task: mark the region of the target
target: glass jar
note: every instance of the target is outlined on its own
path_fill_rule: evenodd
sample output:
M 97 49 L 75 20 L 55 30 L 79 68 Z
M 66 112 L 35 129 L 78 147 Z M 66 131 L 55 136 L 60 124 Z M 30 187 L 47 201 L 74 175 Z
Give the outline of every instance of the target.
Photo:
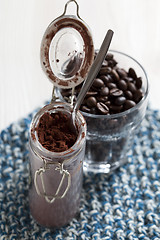
M 82 185 L 83 167 L 83 162 L 85 151 L 86 129 L 86 125 L 85 121 L 79 110 L 76 116 L 76 122 L 78 130 L 78 136 L 74 145 L 69 149 L 65 151 L 61 152 L 52 152 L 44 148 L 40 143 L 38 139 L 37 134 L 36 127 L 39 122 L 40 117 L 46 112 L 53 113 L 58 112 L 62 112 L 69 115 L 71 114 L 71 109 L 70 105 L 58 102 L 50 104 L 41 109 L 35 116 L 31 124 L 30 132 L 29 149 L 30 170 L 31 180 L 29 192 L 29 200 L 30 210 L 33 217 L 40 225 L 52 228 L 60 227 L 66 224 L 74 217 L 78 210 Z
M 86 151 L 85 155 L 84 168 L 85 170 L 97 173 L 98 172 L 110 173 L 118 167 L 126 163 L 128 154 L 129 154 L 132 147 L 135 135 L 138 131 L 141 123 L 144 118 L 147 106 L 148 100 L 148 80 L 147 75 L 143 67 L 134 59 L 126 54 L 116 51 L 108 51 L 113 54 L 115 59 L 118 63 L 119 67 L 127 70 L 131 67 L 135 70 L 136 74 L 142 78 L 142 88 L 144 95 L 140 102 L 133 107 L 126 111 L 120 113 L 109 115 L 97 115 L 84 112 L 81 111 L 86 121 L 87 125 Z M 60 90 L 57 87 L 55 94 L 61 101 L 65 101 L 61 94 Z

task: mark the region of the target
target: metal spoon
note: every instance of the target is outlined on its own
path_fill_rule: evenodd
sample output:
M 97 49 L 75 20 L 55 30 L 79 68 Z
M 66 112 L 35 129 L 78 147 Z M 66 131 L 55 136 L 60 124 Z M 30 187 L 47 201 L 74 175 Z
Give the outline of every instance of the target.
M 100 69 L 106 55 L 110 45 L 112 38 L 114 32 L 112 30 L 108 30 L 106 35 L 104 39 L 100 49 L 91 67 L 87 77 L 83 84 L 83 85 L 81 89 L 77 98 L 77 100 L 73 108 L 73 110 L 71 116 L 71 125 L 72 127 L 72 124 L 74 129 L 76 133 L 77 132 L 76 127 L 75 120 L 76 114 L 79 109 L 82 102 L 87 92 L 91 86 Z

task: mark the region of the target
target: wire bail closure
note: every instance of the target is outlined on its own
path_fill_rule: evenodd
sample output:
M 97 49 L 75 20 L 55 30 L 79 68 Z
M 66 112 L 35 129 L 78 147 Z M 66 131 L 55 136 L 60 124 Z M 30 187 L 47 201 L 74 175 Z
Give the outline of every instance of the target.
M 34 182 L 37 193 L 39 196 L 43 196 L 48 203 L 53 203 L 56 199 L 60 199 L 64 198 L 68 191 L 70 187 L 71 183 L 71 177 L 69 172 L 63 168 L 63 163 L 49 163 L 45 160 L 43 158 L 44 166 L 35 171 Z M 50 170 L 50 166 L 48 165 L 55 164 L 59 165 L 55 167 L 55 170 L 60 172 L 58 173 L 63 176 L 62 177 L 60 181 L 59 185 L 56 191 L 55 195 L 47 195 L 46 191 L 45 186 L 43 175 L 46 171 Z M 59 195 L 61 188 L 65 179 L 66 177 L 67 179 L 67 186 L 63 194 Z M 37 181 L 38 176 L 39 177 L 40 177 L 42 187 L 43 191 L 44 192 L 40 192 Z
M 65 5 L 63 14 L 59 17 L 61 17 L 65 15 L 66 15 L 68 5 L 72 2 L 74 2 L 75 3 L 77 8 L 76 13 L 77 16 L 80 20 L 81 18 L 79 14 L 79 6 L 76 0 L 69 0 Z

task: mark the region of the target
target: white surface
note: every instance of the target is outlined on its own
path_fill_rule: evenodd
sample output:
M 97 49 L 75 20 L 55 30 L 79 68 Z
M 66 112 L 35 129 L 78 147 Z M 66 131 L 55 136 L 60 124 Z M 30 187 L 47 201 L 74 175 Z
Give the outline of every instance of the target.
M 43 34 L 49 23 L 63 12 L 65 0 L 0 0 L 0 92 L 0 130 L 4 128 L 14 121 L 25 116 L 38 106 L 42 104 L 51 97 L 52 85 L 45 76 L 41 69 L 39 61 L 39 52 L 40 44 Z M 115 33 L 111 46 L 112 49 L 118 50 L 127 53 L 139 61 L 144 67 L 148 73 L 150 84 L 150 103 L 153 108 L 160 109 L 160 52 L 160 1 L 158 0 L 104 0 L 79 0 L 80 10 L 80 15 L 91 28 L 96 49 L 100 46 L 106 32 L 109 28 L 113 29 Z

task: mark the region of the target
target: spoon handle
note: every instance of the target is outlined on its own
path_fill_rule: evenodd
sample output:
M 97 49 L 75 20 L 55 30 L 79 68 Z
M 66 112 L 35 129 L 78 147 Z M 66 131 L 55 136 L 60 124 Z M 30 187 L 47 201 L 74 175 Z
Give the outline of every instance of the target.
M 112 30 L 108 30 L 104 40 L 98 53 L 91 67 L 87 77 L 84 82 L 80 92 L 77 98 L 77 100 L 74 107 L 74 111 L 77 111 L 79 108 L 87 92 L 91 86 L 100 69 L 106 55 L 112 39 L 113 33 L 113 31 Z

